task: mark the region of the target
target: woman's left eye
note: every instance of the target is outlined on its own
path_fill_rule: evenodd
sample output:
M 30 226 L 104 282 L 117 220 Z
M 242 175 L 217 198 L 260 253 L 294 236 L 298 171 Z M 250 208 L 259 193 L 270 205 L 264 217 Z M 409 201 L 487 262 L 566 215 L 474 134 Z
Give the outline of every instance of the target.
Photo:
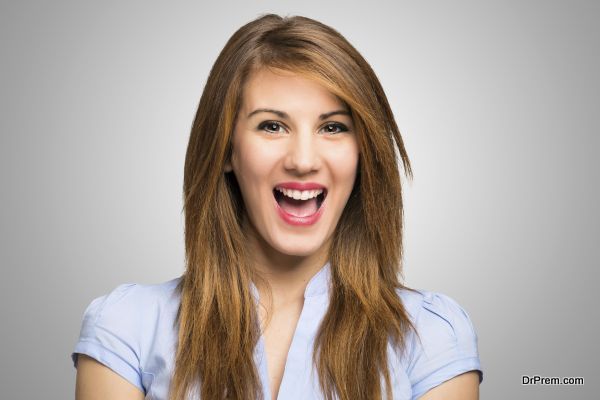
M 338 123 L 331 123 L 324 126 L 323 129 L 326 129 L 326 133 L 335 134 L 336 134 L 347 131 L 349 130 L 342 124 Z M 334 130 L 328 130 L 330 129 L 330 128 Z

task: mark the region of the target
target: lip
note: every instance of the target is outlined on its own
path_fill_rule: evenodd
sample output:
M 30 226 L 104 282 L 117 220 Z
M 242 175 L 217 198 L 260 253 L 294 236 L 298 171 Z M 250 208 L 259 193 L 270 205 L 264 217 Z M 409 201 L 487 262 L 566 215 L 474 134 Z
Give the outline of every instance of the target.
M 282 182 L 274 186 L 288 189 L 299 190 L 310 190 L 321 189 L 325 190 L 326 188 L 325 186 L 315 182 L 296 182 L 292 181 L 288 182 Z
M 283 220 L 285 222 L 291 225 L 298 226 L 309 226 L 315 224 L 320 218 L 324 212 L 326 207 L 327 199 L 326 195 L 322 203 L 317 211 L 313 214 L 308 216 L 302 217 L 296 216 L 288 213 L 280 207 L 274 196 L 273 198 L 273 202 L 278 214 Z M 308 183 L 308 185 L 314 185 L 307 188 L 305 183 L 304 189 L 297 189 L 297 187 L 294 187 L 278 185 L 277 186 L 291 189 L 302 190 L 322 189 L 326 190 L 324 186 L 312 183 Z M 297 182 L 290 182 L 294 184 Z

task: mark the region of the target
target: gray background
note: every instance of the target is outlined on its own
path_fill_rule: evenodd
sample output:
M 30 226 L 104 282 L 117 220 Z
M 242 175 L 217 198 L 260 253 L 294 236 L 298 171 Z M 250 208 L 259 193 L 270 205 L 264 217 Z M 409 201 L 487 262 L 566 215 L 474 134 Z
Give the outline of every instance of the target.
M 75 371 L 69 357 L 77 338 L 84 309 L 91 300 L 125 282 L 157 283 L 178 276 L 183 272 L 182 178 L 184 157 L 191 123 L 208 71 L 225 42 L 237 28 L 264 12 L 307 15 L 332 25 L 360 50 L 379 76 L 393 108 L 415 170 L 415 181 L 406 185 L 406 278 L 409 286 L 443 292 L 454 298 L 468 311 L 477 329 L 484 377 L 481 389 L 483 399 L 592 399 L 598 394 L 599 320 L 595 296 L 599 263 L 599 166 L 595 154 L 599 147 L 599 3 L 590 1 L 406 2 L 307 2 L 303 5 L 279 1 L 225 2 L 221 6 L 190 3 L 23 1 L 0 5 L 1 76 L 0 163 L 2 202 L 0 209 L 1 320 L 0 395 L 3 399 L 73 398 Z M 521 386 L 521 375 L 584 376 L 586 386 Z

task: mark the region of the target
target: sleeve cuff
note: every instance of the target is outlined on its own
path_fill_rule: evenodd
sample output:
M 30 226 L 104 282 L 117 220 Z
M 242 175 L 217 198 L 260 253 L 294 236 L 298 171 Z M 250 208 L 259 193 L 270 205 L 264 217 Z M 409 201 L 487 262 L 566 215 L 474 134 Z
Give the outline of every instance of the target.
M 481 383 L 483 379 L 483 373 L 481 367 L 479 357 L 469 357 L 452 361 L 449 363 L 444 365 L 429 375 L 423 380 L 414 385 L 413 388 L 412 399 L 417 399 L 431 389 L 456 376 L 469 371 L 476 370 L 479 374 L 479 382 Z
M 75 368 L 77 367 L 77 361 L 78 353 L 86 355 L 94 359 L 103 364 L 115 372 L 140 389 L 145 394 L 146 392 L 142 384 L 142 380 L 140 374 L 137 369 L 128 362 L 113 352 L 98 343 L 87 341 L 79 341 L 71 355 Z

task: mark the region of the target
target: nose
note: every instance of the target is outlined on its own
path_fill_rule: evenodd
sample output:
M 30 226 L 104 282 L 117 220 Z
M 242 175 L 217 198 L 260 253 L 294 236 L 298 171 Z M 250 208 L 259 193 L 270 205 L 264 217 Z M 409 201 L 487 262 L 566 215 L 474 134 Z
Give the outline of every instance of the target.
M 286 157 L 284 161 L 284 166 L 286 170 L 299 174 L 306 174 L 319 169 L 321 162 L 318 146 L 317 135 L 308 130 L 305 130 L 294 133 L 288 143 L 288 147 Z

